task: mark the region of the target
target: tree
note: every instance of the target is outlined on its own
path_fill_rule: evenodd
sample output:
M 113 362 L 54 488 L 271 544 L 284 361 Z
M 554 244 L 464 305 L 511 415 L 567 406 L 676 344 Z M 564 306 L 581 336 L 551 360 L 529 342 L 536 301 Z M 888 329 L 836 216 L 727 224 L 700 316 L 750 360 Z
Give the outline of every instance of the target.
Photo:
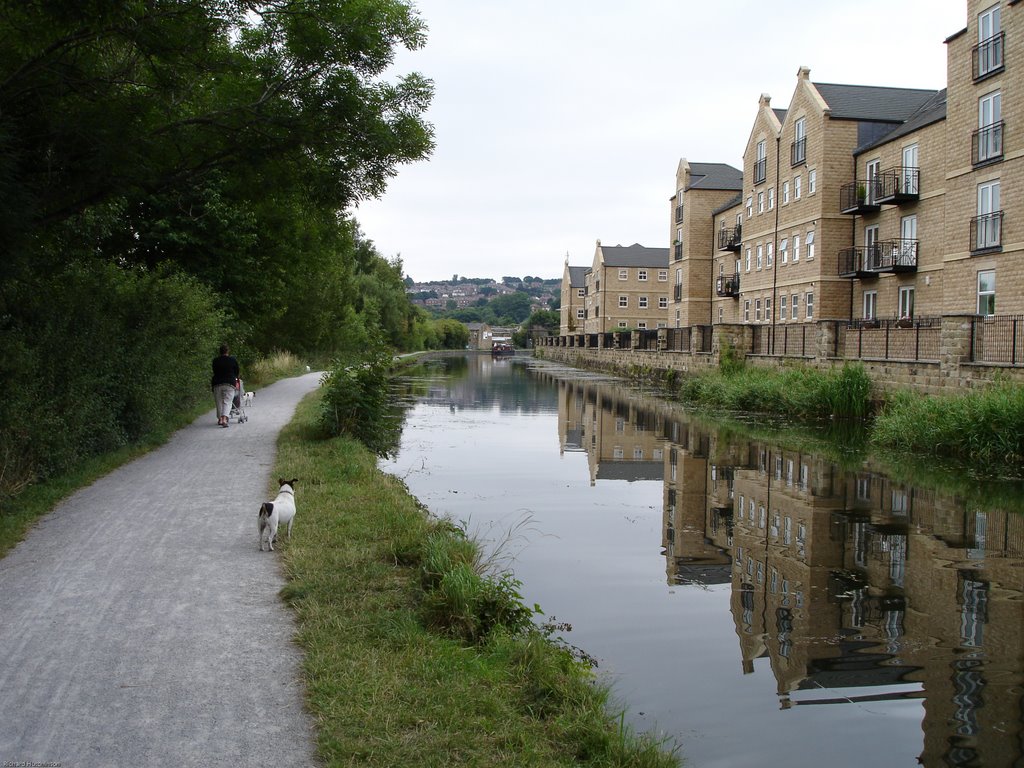
M 489 302 L 489 307 L 497 317 L 499 322 L 510 324 L 518 324 L 525 320 L 530 314 L 530 297 L 526 292 L 517 291 L 517 292 L 497 297 Z

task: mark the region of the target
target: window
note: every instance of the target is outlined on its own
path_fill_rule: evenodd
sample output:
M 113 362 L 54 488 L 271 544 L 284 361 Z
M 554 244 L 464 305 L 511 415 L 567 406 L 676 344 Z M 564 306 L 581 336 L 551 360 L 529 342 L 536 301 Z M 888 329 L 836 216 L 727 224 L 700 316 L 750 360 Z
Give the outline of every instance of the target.
M 752 267 L 752 250 L 748 247 L 746 250 L 746 262 L 745 266 L 746 272 L 750 272 Z
M 779 254 L 779 259 L 781 264 L 788 264 L 788 254 L 789 238 L 783 238 L 780 243 Z
M 799 261 L 800 257 L 800 235 L 793 235 L 793 253 L 792 260 L 794 263 Z
M 786 205 L 789 201 L 790 195 L 790 182 L 786 180 L 783 184 L 782 193 L 782 203 Z
M 808 195 L 813 195 L 816 191 L 816 169 L 808 170 Z
M 648 308 L 648 296 L 640 296 L 638 299 L 640 309 L 644 309 Z
M 974 69 L 975 80 L 999 69 L 1003 66 L 1003 42 L 1001 33 L 1000 6 L 996 4 L 978 15 L 978 44 Z
M 972 244 L 973 250 L 980 250 L 999 247 L 1001 242 L 1000 180 L 995 180 L 978 185 L 978 198 L 976 235 Z
M 805 313 L 806 319 L 813 319 L 813 308 L 814 296 L 813 292 L 807 292 L 805 298 L 805 305 L 806 311 Z
M 774 243 L 768 242 L 766 248 L 766 267 L 770 269 L 773 265 L 774 253 Z
M 815 239 L 815 231 L 810 229 L 807 233 L 805 242 L 806 248 L 806 256 L 807 260 L 813 260 L 814 256 L 815 247 L 814 243 Z
M 772 210 L 774 207 L 775 196 L 774 191 L 774 187 L 768 189 L 767 199 L 768 201 L 768 210 Z
M 863 294 L 863 320 L 874 320 L 877 316 L 877 291 L 865 291 Z
M 658 282 L 664 282 L 668 280 L 668 269 L 664 270 L 659 270 L 658 275 Z
M 637 326 L 639 330 L 646 330 L 647 328 L 647 323 L 644 321 L 639 321 Z
M 658 300 L 659 309 L 668 309 L 668 296 L 660 296 Z
M 919 193 L 919 146 L 915 143 L 902 148 L 902 170 L 901 181 L 903 192 L 915 195 Z
M 758 198 L 757 196 L 758 204 L 758 213 L 760 214 L 764 213 L 765 207 L 764 202 L 764 192 L 758 192 Z
M 628 269 L 618 269 L 618 280 L 628 280 Z
M 753 212 L 753 199 L 752 195 L 748 197 L 746 203 L 746 214 L 748 219 L 752 218 Z
M 750 300 L 745 300 L 744 305 L 744 311 L 743 316 L 744 322 L 749 322 L 750 318 Z
M 581 298 L 584 298 L 586 294 L 586 290 L 585 288 L 581 288 L 577 290 L 577 296 Z
M 755 299 L 755 321 L 760 322 L 762 318 L 762 299 Z
M 784 322 L 787 318 L 787 296 L 783 294 L 780 298 L 779 316 L 781 321 Z
M 978 116 L 978 130 L 976 134 L 973 163 L 981 163 L 1000 158 L 1003 154 L 1002 139 L 1001 104 L 1001 94 L 998 90 L 983 96 L 979 99 Z
M 619 295 L 618 300 L 618 308 L 628 308 L 628 296 L 624 295 Z
M 756 247 L 756 266 L 757 270 L 761 270 L 763 266 L 763 245 L 759 243 Z
M 798 306 L 799 300 L 798 294 L 793 294 L 791 298 L 791 320 L 799 320 Z
M 995 314 L 995 270 L 978 272 L 978 288 L 977 292 L 978 298 L 978 309 L 977 314 L 985 316 L 990 316 Z
M 795 123 L 795 139 L 792 148 L 791 164 L 795 166 L 806 161 L 806 125 L 805 118 L 799 118 Z
M 794 199 L 799 200 L 801 197 L 801 176 L 797 175 L 794 179 Z
M 765 298 L 765 311 L 764 318 L 766 322 L 771 322 L 772 298 Z
M 621 320 L 617 323 L 618 327 L 623 329 L 628 327 L 628 325 L 627 321 Z
M 913 319 L 914 315 L 914 298 L 915 290 L 913 286 L 903 286 L 899 288 L 899 318 Z
M 648 271 L 645 269 L 639 269 L 638 272 L 638 280 L 643 281 L 647 281 L 648 277 Z
M 880 159 L 874 159 L 866 163 L 866 176 L 865 202 L 869 204 L 873 204 L 879 190 L 879 177 L 881 165 Z
M 756 146 L 756 159 L 754 167 L 754 185 L 759 184 L 764 182 L 766 178 L 766 167 L 767 163 L 766 154 L 766 140 L 761 140 Z

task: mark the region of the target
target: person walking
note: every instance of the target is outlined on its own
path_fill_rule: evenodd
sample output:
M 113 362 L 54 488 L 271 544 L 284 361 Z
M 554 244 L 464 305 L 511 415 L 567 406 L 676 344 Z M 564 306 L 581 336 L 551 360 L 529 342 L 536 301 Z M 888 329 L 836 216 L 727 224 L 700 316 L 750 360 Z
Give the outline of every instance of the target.
M 216 404 L 218 425 L 224 428 L 229 427 L 229 417 L 240 371 L 237 359 L 229 354 L 229 348 L 227 344 L 221 344 L 219 351 L 219 355 L 212 360 L 212 374 L 211 385 Z

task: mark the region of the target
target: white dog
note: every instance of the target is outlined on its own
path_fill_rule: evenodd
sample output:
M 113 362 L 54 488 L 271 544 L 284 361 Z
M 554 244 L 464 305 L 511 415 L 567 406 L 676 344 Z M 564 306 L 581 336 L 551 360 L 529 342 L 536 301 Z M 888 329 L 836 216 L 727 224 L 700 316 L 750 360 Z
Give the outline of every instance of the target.
M 255 391 L 246 391 L 243 395 L 243 399 L 242 404 L 247 407 L 251 406 L 253 402 L 255 395 Z
M 294 495 L 294 487 L 298 478 L 287 480 L 280 478 L 278 496 L 272 501 L 263 503 L 260 508 L 258 516 L 259 545 L 260 551 L 264 551 L 264 543 L 266 542 L 270 551 L 274 551 L 273 543 L 276 538 L 279 526 L 287 525 L 289 541 L 292 526 L 296 512 L 296 507 Z

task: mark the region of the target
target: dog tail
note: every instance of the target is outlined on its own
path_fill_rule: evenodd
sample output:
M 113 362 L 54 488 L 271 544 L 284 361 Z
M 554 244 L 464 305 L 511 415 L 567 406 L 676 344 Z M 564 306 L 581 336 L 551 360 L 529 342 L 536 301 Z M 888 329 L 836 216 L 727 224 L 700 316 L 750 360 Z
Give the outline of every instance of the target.
M 269 518 L 273 511 L 274 506 L 273 502 L 264 502 L 261 506 L 259 513 L 260 518 Z

